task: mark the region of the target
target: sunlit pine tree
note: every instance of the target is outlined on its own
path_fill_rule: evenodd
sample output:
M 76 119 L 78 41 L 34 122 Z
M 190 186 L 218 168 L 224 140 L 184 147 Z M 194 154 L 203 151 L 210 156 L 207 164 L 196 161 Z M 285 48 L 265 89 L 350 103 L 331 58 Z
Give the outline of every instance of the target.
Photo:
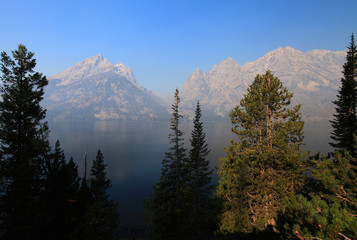
M 307 196 L 301 194 L 289 200 L 289 205 L 283 217 L 282 222 L 284 222 L 284 231 L 282 231 L 282 237 L 286 239 L 291 239 L 295 238 L 302 239 L 356 239 L 357 233 L 357 159 L 351 155 L 348 151 L 343 152 L 337 151 L 329 159 L 324 156 L 320 159 L 314 160 L 313 180 L 314 188 Z
M 237 136 L 237 141 L 231 140 L 231 146 L 226 148 L 226 157 L 220 159 L 219 174 L 220 178 L 216 194 L 221 198 L 223 205 L 220 226 L 220 232 L 227 235 L 265 231 L 270 228 L 277 232 L 278 228 L 277 220 L 279 212 L 286 208 L 285 199 L 299 193 L 304 183 L 305 157 L 301 149 L 303 137 L 303 124 L 300 113 L 300 105 L 289 108 L 291 100 L 293 94 L 283 87 L 282 82 L 269 71 L 262 75 L 257 75 L 238 106 L 230 113 L 231 121 L 234 126 L 232 130 Z

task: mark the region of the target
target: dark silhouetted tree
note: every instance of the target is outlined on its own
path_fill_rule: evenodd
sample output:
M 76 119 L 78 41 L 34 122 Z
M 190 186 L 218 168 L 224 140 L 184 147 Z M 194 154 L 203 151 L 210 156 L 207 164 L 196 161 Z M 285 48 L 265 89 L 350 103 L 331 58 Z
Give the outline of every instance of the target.
M 197 102 L 193 124 L 194 122 L 194 128 L 192 132 L 190 141 L 191 147 L 187 164 L 187 169 L 189 173 L 189 180 L 188 184 L 189 188 L 192 209 L 187 217 L 189 221 L 192 221 L 191 225 L 193 229 L 187 233 L 187 237 L 192 236 L 192 239 L 207 239 L 212 230 L 210 220 L 211 222 L 210 216 L 212 209 L 210 197 L 212 192 L 213 187 L 211 184 L 213 170 L 210 169 L 207 157 L 210 151 L 205 139 L 206 135 L 203 129 L 203 124 L 201 121 L 201 110 L 199 102 Z
M 154 190 L 153 197 L 145 202 L 145 217 L 151 229 L 151 236 L 155 239 L 184 239 L 190 222 L 185 218 L 188 206 L 187 201 L 188 192 L 187 179 L 187 174 L 188 174 L 186 166 L 187 161 L 186 150 L 183 145 L 182 131 L 179 128 L 179 123 L 182 116 L 179 112 L 179 105 L 180 101 L 178 88 L 175 93 L 175 103 L 171 105 L 172 115 L 170 124 L 170 128 L 173 132 L 169 134 L 169 140 L 172 145 L 169 152 L 165 152 L 165 157 L 162 162 L 161 176 L 160 177 L 159 182 L 154 185 Z
M 79 227 L 78 231 L 82 239 L 95 240 L 108 240 L 113 239 L 116 237 L 114 233 L 119 224 L 119 219 L 117 211 L 117 204 L 110 199 L 108 192 L 111 186 L 110 179 L 107 179 L 106 166 L 102 152 L 98 150 L 97 154 L 92 166 L 90 176 L 88 180 L 88 185 L 91 196 L 91 201 L 88 203 L 86 213 L 80 221 Z
M 36 61 L 32 52 L 28 52 L 24 45 L 19 45 L 17 50 L 12 51 L 12 58 L 4 52 L 1 53 L 1 69 L 2 73 L 1 80 L 3 84 L 0 89 L 0 93 L 2 98 L 0 102 L 0 145 L 2 190 L 1 199 L 1 229 L 0 234 L 3 239 L 39 239 L 39 199 L 41 190 L 41 186 L 43 157 L 43 148 L 48 144 L 47 137 L 48 130 L 47 124 L 44 120 L 46 111 L 40 105 L 44 92 L 44 88 L 48 83 L 46 77 L 39 73 L 33 71 L 36 65 Z
M 346 62 L 343 67 L 343 78 L 341 78 L 341 87 L 339 91 L 337 96 L 337 100 L 332 102 L 336 105 L 336 114 L 334 114 L 334 120 L 331 121 L 332 127 L 333 129 L 331 137 L 334 141 L 330 145 L 343 153 L 343 149 L 349 151 L 352 156 L 356 157 L 355 146 L 356 145 L 355 136 L 357 132 L 357 119 L 356 115 L 357 99 L 357 78 L 357 56 L 356 47 L 354 39 L 354 35 L 352 33 L 350 47 L 349 45 L 346 58 Z
M 77 203 L 80 179 L 78 173 L 78 168 L 71 157 L 68 163 L 65 159 L 64 153 L 60 146 L 59 140 L 57 140 L 54 151 L 50 158 L 45 169 L 44 189 L 41 203 L 44 209 L 43 215 L 43 222 L 41 225 L 43 228 L 42 233 L 43 239 L 69 239 L 72 233 L 76 221 L 79 217 L 77 214 Z

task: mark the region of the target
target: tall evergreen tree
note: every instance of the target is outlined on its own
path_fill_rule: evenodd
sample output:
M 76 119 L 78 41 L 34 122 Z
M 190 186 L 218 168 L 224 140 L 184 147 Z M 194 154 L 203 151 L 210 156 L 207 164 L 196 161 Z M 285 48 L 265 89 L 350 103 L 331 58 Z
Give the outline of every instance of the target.
M 75 220 L 79 218 L 76 213 L 80 178 L 78 174 L 78 168 L 71 157 L 68 163 L 65 159 L 64 153 L 60 146 L 59 140 L 57 140 L 54 151 L 45 169 L 45 173 L 44 188 L 41 202 L 44 209 L 43 215 L 42 232 L 43 239 L 69 239 L 76 221 Z
M 117 204 L 110 199 L 108 192 L 111 186 L 110 179 L 107 179 L 106 166 L 102 152 L 98 150 L 97 154 L 92 166 L 90 177 L 88 181 L 89 185 L 89 189 L 91 196 L 91 200 L 88 205 L 87 212 L 80 221 L 78 232 L 81 239 L 96 240 L 109 240 L 114 238 L 114 232 L 119 224 L 119 220 L 117 210 Z
M 187 171 L 186 166 L 187 158 L 182 136 L 183 134 L 179 127 L 179 122 L 182 116 L 179 112 L 179 105 L 180 101 L 178 88 L 176 89 L 174 97 L 175 97 L 175 102 L 172 106 L 172 116 L 170 124 L 170 128 L 173 132 L 169 134 L 170 145 L 171 143 L 170 152 L 165 152 L 165 157 L 162 162 L 162 166 L 160 179 L 158 183 L 154 185 L 154 193 L 152 199 L 150 199 L 145 203 L 146 218 L 151 228 L 151 234 L 154 239 L 184 239 L 185 234 L 189 224 L 185 217 L 186 208 L 188 207 L 186 199 L 188 192 L 186 184 L 187 180 Z
M 282 84 L 280 80 L 269 71 L 262 75 L 258 74 L 239 104 L 230 114 L 231 120 L 234 126 L 232 130 L 238 137 L 238 142 L 231 140 L 231 145 L 226 150 L 226 158 L 220 159 L 219 174 L 220 178 L 216 194 L 222 199 L 223 205 L 220 227 L 220 231 L 224 234 L 247 233 L 255 231 L 264 231 L 271 227 L 274 231 L 278 230 L 277 218 L 279 211 L 284 211 L 285 207 L 284 199 L 288 198 L 299 192 L 303 185 L 304 181 L 303 173 L 305 169 L 305 157 L 300 148 L 303 138 L 303 124 L 300 114 L 300 105 L 288 109 L 292 95 Z
M 17 50 L 12 52 L 13 59 L 4 52 L 1 53 L 1 69 L 2 73 L 1 80 L 3 84 L 0 89 L 2 99 L 0 102 L 0 141 L 1 171 L 3 183 L 3 192 L 1 195 L 1 229 L 0 234 L 3 239 L 39 239 L 39 228 L 38 223 L 39 203 L 38 205 L 41 187 L 41 172 L 43 147 L 48 143 L 46 138 L 48 130 L 47 124 L 44 120 L 46 111 L 40 106 L 40 102 L 43 98 L 44 88 L 48 83 L 46 77 L 39 73 L 33 71 L 36 65 L 36 61 L 32 52 L 28 52 L 24 45 L 19 45 Z
M 341 151 L 345 150 L 349 151 L 352 156 L 356 156 L 355 148 L 356 142 L 354 137 L 357 132 L 357 119 L 356 115 L 357 99 L 357 54 L 356 47 L 354 39 L 354 35 L 352 33 L 350 47 L 349 45 L 346 58 L 346 62 L 343 67 L 343 78 L 341 78 L 341 87 L 339 91 L 337 96 L 337 100 L 332 102 L 336 105 L 336 114 L 334 114 L 334 118 L 331 122 L 333 129 L 331 138 L 335 141 L 329 144 L 336 149 Z
M 191 147 L 187 164 L 187 169 L 189 172 L 189 180 L 188 184 L 190 188 L 190 197 L 192 200 L 192 212 L 189 214 L 191 218 L 193 229 L 187 236 L 192 236 L 192 239 L 205 239 L 208 237 L 210 229 L 210 219 L 209 217 L 211 209 L 210 202 L 210 196 L 212 192 L 213 186 L 211 183 L 213 170 L 210 169 L 207 157 L 210 151 L 206 142 L 205 137 L 206 135 L 203 129 L 203 124 L 201 120 L 201 110 L 199 102 L 197 102 L 193 124 L 194 122 L 194 128 L 192 132 L 190 141 Z

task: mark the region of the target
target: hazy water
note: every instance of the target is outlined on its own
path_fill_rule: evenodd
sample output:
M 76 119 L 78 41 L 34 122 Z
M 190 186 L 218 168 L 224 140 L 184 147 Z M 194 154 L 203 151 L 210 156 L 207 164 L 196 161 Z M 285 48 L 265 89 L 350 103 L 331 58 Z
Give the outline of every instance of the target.
M 137 226 L 143 223 L 141 219 L 143 200 L 151 196 L 154 183 L 160 178 L 161 164 L 164 154 L 168 149 L 169 121 L 148 122 L 130 121 L 123 122 L 119 121 L 73 122 L 50 122 L 49 126 L 51 131 L 50 140 L 52 144 L 59 139 L 67 157 L 72 156 L 79 166 L 80 175 L 83 175 L 83 159 L 85 144 L 87 148 L 88 172 L 91 166 L 91 161 L 95 158 L 97 150 L 101 149 L 104 155 L 105 161 L 108 165 L 107 171 L 112 183 L 111 195 L 119 204 L 118 209 L 122 227 Z M 204 129 L 211 153 L 208 157 L 211 163 L 211 168 L 215 169 L 219 163 L 219 157 L 225 157 L 224 147 L 229 146 L 230 140 L 236 138 L 231 132 L 231 125 L 228 120 L 219 122 L 204 122 Z M 331 151 L 328 145 L 331 128 L 328 121 L 305 123 L 305 143 L 304 150 L 310 149 L 314 153 L 318 151 L 325 152 Z M 185 135 L 187 149 L 189 146 L 189 140 L 192 129 L 192 123 L 188 121 L 181 124 L 181 128 Z M 212 181 L 217 184 L 218 178 L 215 170 Z

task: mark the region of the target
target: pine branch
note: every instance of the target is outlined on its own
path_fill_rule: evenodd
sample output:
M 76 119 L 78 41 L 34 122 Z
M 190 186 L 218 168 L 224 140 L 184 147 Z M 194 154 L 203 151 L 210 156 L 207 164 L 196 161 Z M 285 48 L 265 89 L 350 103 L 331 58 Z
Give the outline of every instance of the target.
M 357 205 L 357 203 L 354 202 L 346 198 L 345 198 L 338 194 L 336 194 L 337 197 L 341 199 L 354 205 Z
M 342 233 L 341 232 L 337 234 L 343 237 L 348 240 L 352 240 L 353 239 L 349 238 Z

